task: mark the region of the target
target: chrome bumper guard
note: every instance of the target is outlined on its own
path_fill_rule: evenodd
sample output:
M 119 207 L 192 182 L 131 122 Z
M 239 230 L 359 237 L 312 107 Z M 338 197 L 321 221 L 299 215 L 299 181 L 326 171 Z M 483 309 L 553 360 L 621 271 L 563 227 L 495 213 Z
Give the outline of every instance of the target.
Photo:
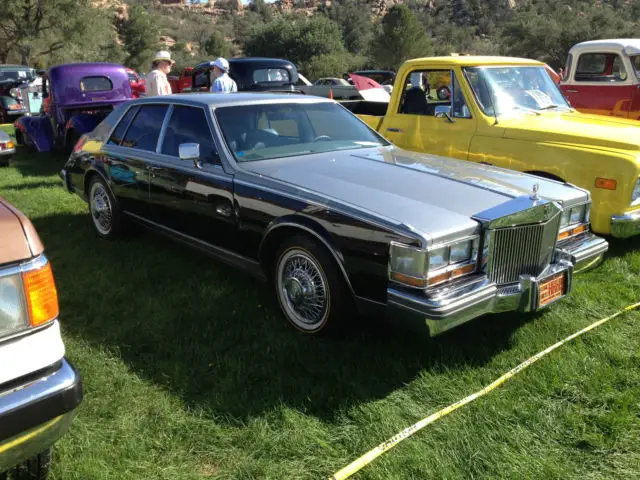
M 609 246 L 605 240 L 589 233 L 564 243 L 557 248 L 554 263 L 548 266 L 543 273 L 536 277 L 521 275 L 518 283 L 501 286 L 491 282 L 483 275 L 432 291 L 413 291 L 391 287 L 387 291 L 388 307 L 392 316 L 402 318 L 414 324 L 426 325 L 432 337 L 485 314 L 511 311 L 528 312 L 540 309 L 538 302 L 540 284 L 558 274 L 564 273 L 565 283 L 562 298 L 571 291 L 574 273 L 595 267 L 602 259 Z
M 619 238 L 628 238 L 640 234 L 640 210 L 621 215 L 615 215 L 611 217 L 611 236 Z
M 82 386 L 80 376 L 75 369 L 66 359 L 62 359 L 55 370 L 43 373 L 18 384 L 13 384 L 5 391 L 0 390 L 0 473 L 47 449 L 65 433 L 71 424 L 75 410 L 82 398 Z

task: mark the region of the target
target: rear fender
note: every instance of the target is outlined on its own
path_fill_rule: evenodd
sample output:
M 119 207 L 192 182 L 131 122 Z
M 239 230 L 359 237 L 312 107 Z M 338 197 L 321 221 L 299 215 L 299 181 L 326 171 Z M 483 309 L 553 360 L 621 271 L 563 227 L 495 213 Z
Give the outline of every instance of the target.
M 84 114 L 80 114 L 72 117 L 67 121 L 65 129 L 67 133 L 71 130 L 76 131 L 80 135 L 93 131 L 98 124 L 99 124 L 99 120 L 95 116 L 91 115 Z
M 23 137 L 28 136 L 36 150 L 39 152 L 47 152 L 53 149 L 54 143 L 54 138 L 53 131 L 49 116 L 25 116 L 18 119 L 15 123 L 15 128 L 21 132 Z

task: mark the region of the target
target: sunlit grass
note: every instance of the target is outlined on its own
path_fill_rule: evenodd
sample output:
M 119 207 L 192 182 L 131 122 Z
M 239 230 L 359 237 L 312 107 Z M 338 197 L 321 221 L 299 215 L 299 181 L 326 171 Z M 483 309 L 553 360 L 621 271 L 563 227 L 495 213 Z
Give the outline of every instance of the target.
M 0 169 L 0 194 L 32 217 L 51 259 L 60 297 L 62 326 L 68 355 L 84 377 L 85 398 L 70 433 L 56 446 L 53 479 L 324 478 L 359 455 L 419 419 L 471 393 L 536 352 L 597 319 L 639 300 L 640 241 L 615 242 L 603 266 L 576 279 L 571 297 L 536 315 L 507 314 L 479 319 L 435 340 L 365 320 L 340 339 L 305 338 L 292 330 L 280 316 L 268 287 L 182 246 L 141 231 L 118 243 L 100 240 L 92 233 L 85 203 L 64 191 L 57 173 L 65 161 L 61 156 L 19 153 L 9 168 Z M 637 478 L 640 465 L 640 316 L 633 311 L 557 351 L 494 392 L 422 431 L 365 469 L 358 478 L 374 479 L 441 478 Z

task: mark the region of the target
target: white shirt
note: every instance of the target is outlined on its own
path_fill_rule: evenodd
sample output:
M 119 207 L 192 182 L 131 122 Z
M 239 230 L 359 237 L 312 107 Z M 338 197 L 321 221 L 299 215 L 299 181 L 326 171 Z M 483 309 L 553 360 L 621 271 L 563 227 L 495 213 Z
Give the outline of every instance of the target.
M 235 81 L 229 77 L 227 73 L 224 73 L 215 79 L 211 87 L 211 92 L 216 93 L 228 93 L 237 92 L 237 86 Z
M 168 95 L 172 94 L 172 90 L 165 73 L 159 70 L 152 70 L 146 77 L 146 94 L 148 97 L 157 96 Z

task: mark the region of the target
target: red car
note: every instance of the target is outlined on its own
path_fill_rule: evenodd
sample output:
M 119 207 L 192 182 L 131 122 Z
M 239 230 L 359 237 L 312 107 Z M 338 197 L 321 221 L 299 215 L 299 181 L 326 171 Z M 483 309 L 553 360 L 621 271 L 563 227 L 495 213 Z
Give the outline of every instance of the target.
M 145 97 L 146 93 L 146 80 L 138 75 L 133 69 L 125 68 L 128 76 L 133 98 Z
M 172 93 L 180 93 L 186 90 L 192 88 L 192 74 L 195 67 L 186 67 L 179 77 L 177 76 L 169 76 L 168 79 L 172 89 Z

